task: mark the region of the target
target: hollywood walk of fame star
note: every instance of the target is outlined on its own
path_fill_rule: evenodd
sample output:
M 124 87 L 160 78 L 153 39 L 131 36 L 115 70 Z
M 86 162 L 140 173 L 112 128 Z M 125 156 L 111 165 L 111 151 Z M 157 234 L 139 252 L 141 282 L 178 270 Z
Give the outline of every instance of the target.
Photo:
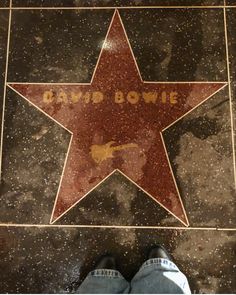
M 183 223 L 188 226 L 188 221 L 171 168 L 162 135 L 162 131 L 225 86 L 221 83 L 181 82 L 171 82 L 167 83 L 143 81 L 118 11 L 116 10 L 113 16 L 90 83 L 62 84 L 11 84 L 10 87 L 63 126 L 71 133 L 71 139 L 51 219 L 51 224 L 57 220 L 89 193 L 93 189 L 117 169 L 142 189 L 151 197 Z

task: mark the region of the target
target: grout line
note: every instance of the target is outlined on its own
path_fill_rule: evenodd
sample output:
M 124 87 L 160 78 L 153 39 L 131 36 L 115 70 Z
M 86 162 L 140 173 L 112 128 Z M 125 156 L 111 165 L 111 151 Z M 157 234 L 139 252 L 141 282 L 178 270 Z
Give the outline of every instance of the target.
M 9 53 L 10 40 L 11 26 L 11 21 L 12 13 L 11 9 L 9 11 L 8 27 L 7 46 L 6 51 L 5 70 L 4 89 L 3 95 L 2 112 L 2 120 L 0 145 L 0 179 L 1 181 L 2 173 L 2 160 L 3 144 L 3 140 L 4 124 L 5 106 L 6 99 L 7 79 L 8 71 Z M 10 0 L 10 8 L 11 8 L 12 4 L 12 0 Z
M 54 82 L 56 83 L 52 82 L 7 82 L 7 84 L 11 86 L 12 85 L 69 85 L 67 86 L 74 85 L 82 86 L 85 85 L 83 86 L 91 85 L 91 83 L 90 82 L 84 83 L 66 83 Z M 218 82 L 221 83 L 225 83 L 223 82 Z
M 227 25 L 227 20 L 226 9 L 224 6 L 224 20 L 225 38 L 226 54 L 227 66 L 228 84 L 229 101 L 230 107 L 230 112 L 231 128 L 232 144 L 233 162 L 234 179 L 235 189 L 236 191 L 236 161 L 235 148 L 234 129 L 234 125 L 233 106 L 233 101 L 231 87 L 230 71 L 229 58 L 228 38 Z M 225 0 L 224 0 L 224 4 L 225 2 Z
M 143 81 L 143 83 L 148 84 L 152 83 L 167 84 L 189 84 L 187 83 L 192 84 L 226 84 L 229 82 L 227 81 Z
M 167 81 L 169 82 L 163 81 L 141 81 L 146 84 L 152 84 L 150 83 L 157 84 L 199 84 L 228 84 L 228 81 Z M 10 85 L 10 86 L 15 84 L 16 85 L 68 85 L 83 86 L 83 85 L 87 86 L 91 85 L 92 81 L 86 83 L 82 83 L 78 82 L 70 83 L 64 82 L 66 83 L 54 82 L 18 82 L 20 81 L 14 82 L 9 82 L 8 80 L 7 84 Z
M 108 228 L 115 229 L 165 229 L 174 230 L 172 229 L 179 230 L 192 230 L 221 231 L 236 231 L 236 228 L 228 228 L 208 227 L 184 227 L 164 226 L 135 226 L 129 225 L 131 226 L 113 225 L 72 225 L 52 224 L 53 225 L 47 224 L 22 224 L 6 223 L 2 223 L 1 225 L 0 223 L 0 227 L 29 227 L 50 228 L 105 228 L 110 229 Z
M 191 6 L 177 5 L 167 6 L 156 5 L 152 6 L 105 6 L 101 7 L 97 6 L 98 7 L 90 6 L 82 6 L 64 7 L 60 6 L 54 7 L 47 6 L 41 7 L 35 7 L 37 6 L 32 7 L 18 6 L 20 7 L 13 6 L 15 7 L 0 7 L 0 10 L 6 10 L 10 9 L 15 10 L 104 10 L 123 9 L 121 10 L 130 9 L 217 9 L 228 8 L 235 9 L 236 5 L 199 5 Z
M 216 6 L 208 5 L 204 6 L 199 5 L 191 6 L 185 5 L 179 6 L 175 5 L 169 6 L 153 5 L 155 6 L 105 6 L 101 7 L 97 6 L 98 7 L 88 6 L 67 7 L 56 6 L 58 7 L 45 7 L 47 6 L 41 7 L 12 7 L 12 9 L 17 10 L 22 10 L 20 9 L 29 10 L 98 10 L 117 9 L 221 9 L 225 7 L 230 8 L 236 8 L 236 6 L 232 6 L 228 5 L 229 6 L 219 5 L 214 5 Z

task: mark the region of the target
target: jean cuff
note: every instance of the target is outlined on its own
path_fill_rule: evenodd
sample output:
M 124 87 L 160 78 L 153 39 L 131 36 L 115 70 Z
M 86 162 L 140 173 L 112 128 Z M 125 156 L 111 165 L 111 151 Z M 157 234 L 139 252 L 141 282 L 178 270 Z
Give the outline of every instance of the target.
M 151 258 L 144 262 L 141 268 L 143 268 L 147 267 L 151 265 L 155 265 L 160 268 L 166 270 L 179 271 L 178 267 L 171 261 L 167 259 L 161 258 Z
M 92 276 L 99 277 L 109 277 L 113 278 L 122 277 L 121 273 L 119 271 L 110 269 L 96 269 L 90 272 L 91 277 Z

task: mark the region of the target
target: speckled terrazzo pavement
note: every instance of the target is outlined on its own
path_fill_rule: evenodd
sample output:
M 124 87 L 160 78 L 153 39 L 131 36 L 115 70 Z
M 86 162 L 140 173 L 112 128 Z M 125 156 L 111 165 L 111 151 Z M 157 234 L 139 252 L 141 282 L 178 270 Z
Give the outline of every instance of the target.
M 3 115 L 0 210 L 0 293 L 73 293 L 86 275 L 93 267 L 98 256 L 108 251 L 114 253 L 120 262 L 122 272 L 127 279 L 131 278 L 144 260 L 148 249 L 157 243 L 162 243 L 170 251 L 179 267 L 188 277 L 192 293 L 236 293 L 236 222 L 235 159 L 236 65 L 236 2 L 232 0 L 177 0 L 119 1 L 91 1 L 27 0 L 0 0 L 0 110 Z M 70 163 L 70 151 L 73 155 Z

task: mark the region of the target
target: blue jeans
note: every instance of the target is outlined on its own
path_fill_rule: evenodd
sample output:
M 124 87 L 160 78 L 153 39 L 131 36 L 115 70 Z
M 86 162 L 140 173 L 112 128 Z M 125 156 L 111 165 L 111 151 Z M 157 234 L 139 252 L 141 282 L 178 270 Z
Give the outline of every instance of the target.
M 157 294 L 191 294 L 188 282 L 186 277 L 178 268 L 174 263 L 166 259 L 158 258 L 154 258 L 146 261 L 141 267 L 130 283 L 126 281 L 119 271 L 106 269 L 97 269 L 89 273 L 78 289 L 78 292 L 83 294 L 85 293 L 96 294 L 100 293 L 107 294 L 122 294 L 126 293 L 143 294 L 147 293 L 150 294 L 154 293 Z

